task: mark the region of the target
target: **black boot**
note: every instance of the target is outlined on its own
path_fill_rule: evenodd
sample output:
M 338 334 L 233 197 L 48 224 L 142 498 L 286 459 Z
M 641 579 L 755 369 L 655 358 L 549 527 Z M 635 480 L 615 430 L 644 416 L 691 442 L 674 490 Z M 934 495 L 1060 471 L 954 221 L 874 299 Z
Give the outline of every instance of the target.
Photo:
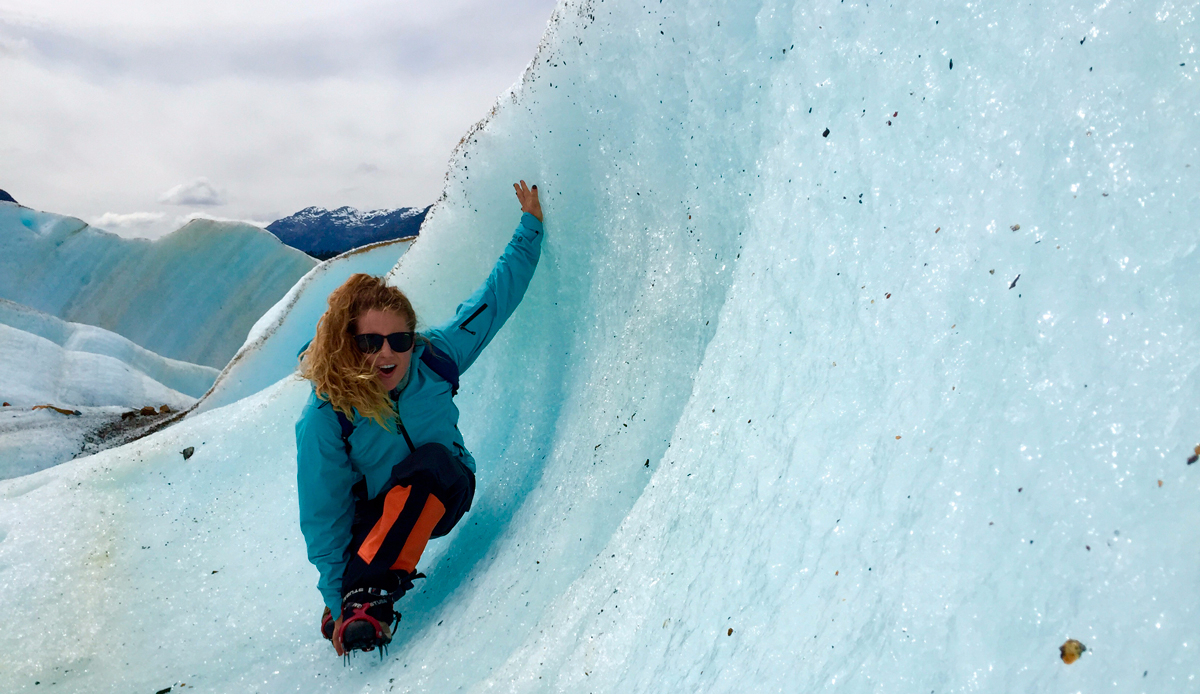
M 393 602 L 400 596 L 375 588 L 358 588 L 344 595 L 342 606 L 342 622 L 340 638 L 344 649 L 348 652 L 354 650 L 370 651 L 377 647 L 382 647 L 390 643 L 392 636 L 392 624 L 397 621 L 393 608 Z
M 387 588 L 371 587 L 361 587 L 352 590 L 343 597 L 341 639 L 343 647 L 347 652 L 354 650 L 370 651 L 377 647 L 384 648 L 391 642 L 394 626 L 400 621 L 400 613 L 394 610 L 394 603 L 413 587 L 413 579 L 424 578 L 424 574 L 410 574 L 400 571 L 390 572 Z

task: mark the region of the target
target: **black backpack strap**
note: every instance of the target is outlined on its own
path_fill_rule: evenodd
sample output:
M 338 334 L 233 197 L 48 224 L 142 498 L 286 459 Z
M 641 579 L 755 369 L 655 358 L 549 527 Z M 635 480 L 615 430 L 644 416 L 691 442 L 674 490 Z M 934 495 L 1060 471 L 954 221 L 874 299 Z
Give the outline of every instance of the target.
M 335 409 L 334 411 L 338 420 L 341 431 L 341 436 L 347 457 L 349 458 L 351 450 L 351 444 L 348 437 L 354 432 L 354 425 L 346 415 Z M 355 497 L 363 501 L 367 501 L 367 490 L 365 476 L 353 485 L 351 490 Z M 322 407 L 329 404 L 327 401 L 321 404 Z
M 450 384 L 452 397 L 457 395 L 459 387 L 459 370 L 457 365 L 451 357 L 437 349 L 431 342 L 427 342 L 420 359 L 424 363 L 439 376 Z
M 341 436 L 347 456 L 349 457 L 351 450 L 351 445 L 348 437 L 354 432 L 354 425 L 345 414 L 339 411 L 334 410 L 341 428 Z
M 344 414 L 334 408 L 334 412 L 339 423 L 341 433 L 341 437 L 345 451 L 348 458 L 350 456 L 351 448 L 349 437 L 354 431 L 354 426 L 350 419 Z M 318 409 L 327 406 L 332 406 L 328 400 L 324 400 L 318 405 Z

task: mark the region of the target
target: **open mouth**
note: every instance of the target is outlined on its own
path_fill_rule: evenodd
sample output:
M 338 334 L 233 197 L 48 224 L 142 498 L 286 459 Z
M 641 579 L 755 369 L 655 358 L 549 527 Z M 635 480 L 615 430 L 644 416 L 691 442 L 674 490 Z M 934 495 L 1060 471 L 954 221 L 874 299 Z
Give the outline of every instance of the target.
M 384 366 L 379 366 L 378 369 L 382 375 L 386 377 L 392 375 L 396 368 L 396 365 L 388 365 Z

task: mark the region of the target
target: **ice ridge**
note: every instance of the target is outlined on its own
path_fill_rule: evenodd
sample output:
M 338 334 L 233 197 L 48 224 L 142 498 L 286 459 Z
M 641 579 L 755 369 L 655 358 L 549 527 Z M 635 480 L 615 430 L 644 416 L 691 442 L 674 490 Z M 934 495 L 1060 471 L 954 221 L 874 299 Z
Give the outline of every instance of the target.
M 89 226 L 80 220 L 0 202 L 0 296 L 68 321 L 98 326 L 121 335 L 161 356 L 220 369 L 235 354 L 253 323 L 317 262 L 284 244 L 268 232 L 249 225 L 198 219 L 158 240 L 126 239 Z

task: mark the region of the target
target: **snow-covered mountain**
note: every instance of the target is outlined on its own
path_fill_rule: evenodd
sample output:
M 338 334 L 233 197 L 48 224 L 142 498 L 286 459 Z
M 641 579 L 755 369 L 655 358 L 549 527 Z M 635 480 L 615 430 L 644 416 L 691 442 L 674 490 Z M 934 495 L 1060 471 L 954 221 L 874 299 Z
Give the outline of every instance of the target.
M 334 210 L 315 207 L 308 207 L 295 214 L 272 223 L 266 228 L 288 245 L 319 259 L 327 259 L 351 249 L 378 242 L 416 236 L 429 208 L 400 208 L 392 210 L 361 211 L 345 206 Z
M 444 194 L 390 279 L 409 293 L 427 325 L 441 321 L 488 273 L 516 224 L 513 179 L 539 183 L 547 225 L 541 264 L 520 308 L 462 379 L 460 427 L 480 466 L 472 511 L 449 537 L 431 542 L 419 567 L 428 577 L 396 605 L 403 615 L 387 658 L 357 657 L 345 668 L 318 632 L 321 606 L 296 519 L 294 423 L 310 388 L 293 377 L 132 444 L 0 484 L 1 690 L 264 692 L 1194 692 L 1200 668 L 1195 630 L 1200 609 L 1200 465 L 1187 464 L 1200 435 L 1199 240 L 1200 140 L 1189 8 L 1122 0 L 1095 4 L 863 3 L 822 0 L 560 3 L 539 52 L 520 82 L 465 139 L 451 162 Z M 1088 646 L 1079 662 L 1064 664 L 1058 647 L 1071 637 Z
M 317 262 L 280 242 L 272 234 L 251 225 L 197 219 L 159 240 L 128 239 L 91 227 L 78 219 L 32 210 L 13 203 L 0 202 L 0 296 L 68 321 L 98 326 L 123 336 L 157 354 L 174 359 L 221 369 L 239 348 L 253 323 Z

